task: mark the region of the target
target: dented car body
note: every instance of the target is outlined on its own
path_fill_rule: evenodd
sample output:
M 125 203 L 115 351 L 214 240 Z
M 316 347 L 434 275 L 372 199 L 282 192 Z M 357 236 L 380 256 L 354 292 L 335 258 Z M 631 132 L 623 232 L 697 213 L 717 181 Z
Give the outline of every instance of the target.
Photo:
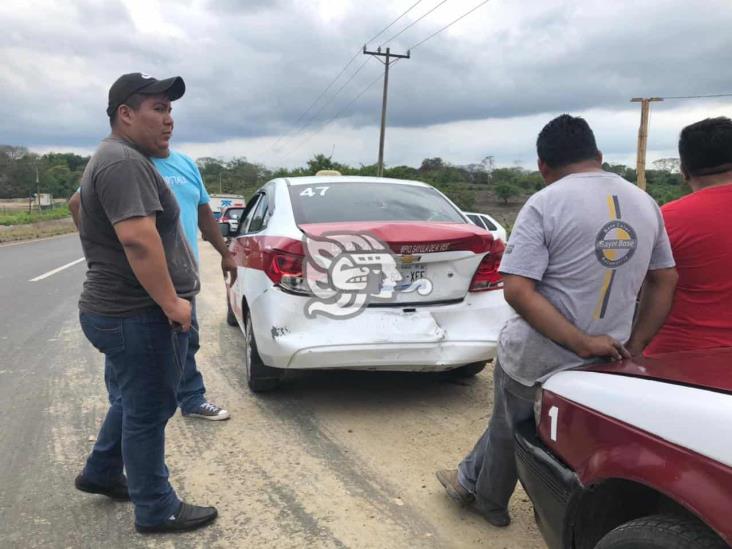
M 256 391 L 274 387 L 284 369 L 349 369 L 423 371 L 458 370 L 463 373 L 476 373 L 495 353 L 498 332 L 512 311 L 504 300 L 498 267 L 505 245 L 467 222 L 461 211 L 440 192 L 424 183 L 379 178 L 325 176 L 271 180 L 251 200 L 230 245 L 239 267 L 237 283 L 227 288 L 228 322 L 241 328 L 247 343 L 245 363 L 250 387 Z

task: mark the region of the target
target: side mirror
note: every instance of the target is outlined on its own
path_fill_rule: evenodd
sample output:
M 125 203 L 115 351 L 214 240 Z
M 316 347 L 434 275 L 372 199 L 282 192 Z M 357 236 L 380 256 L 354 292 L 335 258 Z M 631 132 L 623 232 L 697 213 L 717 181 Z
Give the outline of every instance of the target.
M 220 232 L 223 237 L 229 237 L 230 235 L 230 228 L 229 224 L 225 222 L 226 223 L 218 223 Z

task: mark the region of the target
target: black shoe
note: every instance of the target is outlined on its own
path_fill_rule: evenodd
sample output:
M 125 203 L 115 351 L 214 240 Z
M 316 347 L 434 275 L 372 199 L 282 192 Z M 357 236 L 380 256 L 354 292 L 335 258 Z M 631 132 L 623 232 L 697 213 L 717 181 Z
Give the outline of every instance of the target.
M 188 531 L 196 529 L 207 525 L 215 520 L 217 516 L 217 510 L 213 507 L 206 507 L 196 506 L 182 502 L 179 510 L 166 521 L 158 525 L 150 526 L 135 525 L 136 530 L 140 533 L 170 533 Z
M 126 478 L 123 476 L 115 483 L 109 486 L 105 486 L 94 483 L 84 477 L 82 473 L 77 476 L 75 480 L 75 487 L 79 490 L 88 493 L 103 495 L 115 500 L 122 501 L 128 501 L 130 500 Z

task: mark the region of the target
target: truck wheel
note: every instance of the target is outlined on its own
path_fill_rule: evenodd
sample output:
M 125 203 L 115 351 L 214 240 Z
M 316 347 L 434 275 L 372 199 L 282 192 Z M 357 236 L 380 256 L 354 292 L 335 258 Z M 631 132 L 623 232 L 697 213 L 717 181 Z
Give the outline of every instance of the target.
M 245 341 L 246 345 L 245 354 L 245 365 L 247 381 L 249 388 L 254 392 L 261 392 L 270 391 L 276 388 L 279 384 L 282 370 L 270 367 L 264 364 L 258 351 L 254 335 L 251 314 L 247 314 L 245 324 Z
M 229 326 L 236 326 L 238 325 L 237 320 L 232 309 L 228 296 L 228 291 L 227 293 L 227 312 L 226 321 Z
M 486 364 L 485 362 L 475 362 L 454 369 L 447 372 L 448 375 L 453 378 L 466 378 L 475 376 L 479 373 L 485 368 Z
M 630 521 L 619 526 L 604 536 L 595 547 L 595 549 L 723 549 L 728 546 L 712 531 L 705 525 L 699 521 L 681 516 L 659 514 L 640 518 Z

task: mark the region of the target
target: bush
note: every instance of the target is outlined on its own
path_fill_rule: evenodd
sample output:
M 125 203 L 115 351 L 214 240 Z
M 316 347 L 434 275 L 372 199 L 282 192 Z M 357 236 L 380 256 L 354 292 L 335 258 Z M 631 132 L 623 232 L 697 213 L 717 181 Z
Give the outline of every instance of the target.
M 505 182 L 502 182 L 495 185 L 495 193 L 497 197 L 503 200 L 504 204 L 508 204 L 508 199 L 521 195 L 521 189 L 514 184 Z
M 33 212 L 29 214 L 28 212 L 21 212 L 4 214 L 0 214 L 0 225 L 7 225 L 5 226 L 15 225 L 28 224 L 40 221 L 60 219 L 70 216 L 69 208 L 65 206 L 39 212 Z

